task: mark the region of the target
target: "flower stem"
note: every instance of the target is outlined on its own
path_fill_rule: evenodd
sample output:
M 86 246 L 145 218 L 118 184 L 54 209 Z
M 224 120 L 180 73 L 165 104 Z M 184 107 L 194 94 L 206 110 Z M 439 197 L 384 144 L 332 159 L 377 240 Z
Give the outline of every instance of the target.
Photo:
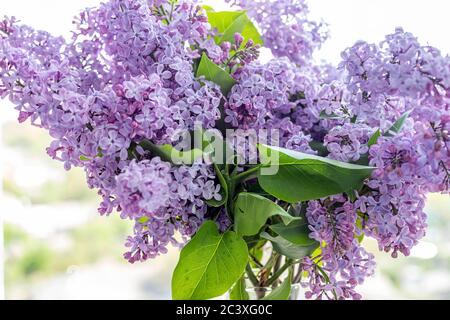
M 260 165 L 258 165 L 252 168 L 233 177 L 232 180 L 237 184 L 245 181 L 249 179 L 255 178 L 257 175 L 258 170 L 260 169 Z
M 289 259 L 272 277 L 267 280 L 266 285 L 269 286 L 273 284 L 286 270 L 294 264 L 295 264 L 295 261 Z
M 250 280 L 254 287 L 258 287 L 259 283 L 259 282 L 252 270 L 252 269 L 249 263 L 248 265 L 247 263 L 246 268 L 246 272 L 249 279 Z

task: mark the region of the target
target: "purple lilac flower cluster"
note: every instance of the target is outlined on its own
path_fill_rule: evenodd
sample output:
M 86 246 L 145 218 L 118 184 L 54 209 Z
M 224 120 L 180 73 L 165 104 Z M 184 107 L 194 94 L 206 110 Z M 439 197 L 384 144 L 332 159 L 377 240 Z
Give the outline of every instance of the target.
M 354 203 L 347 202 L 338 206 L 326 199 L 309 203 L 307 213 L 313 237 L 322 243 L 322 252 L 320 256 L 306 259 L 303 269 L 309 273 L 309 280 L 303 284 L 309 287 L 307 297 L 326 298 L 358 298 L 358 294 L 354 292 L 354 286 L 363 279 L 358 272 L 369 275 L 373 272 L 373 256 L 365 252 L 355 238 L 361 231 L 378 241 L 380 249 L 390 253 L 395 257 L 400 253 L 409 256 L 411 248 L 425 235 L 427 224 L 424 209 L 427 192 L 449 192 L 450 143 L 448 135 L 450 109 L 448 105 L 450 58 L 441 55 L 437 49 L 421 46 L 412 35 L 398 28 L 395 33 L 389 36 L 378 46 L 361 42 L 343 52 L 342 56 L 344 60 L 341 64 L 342 76 L 331 83 L 322 87 L 317 100 L 324 114 L 333 115 L 334 119 L 323 140 L 331 158 L 347 162 L 356 162 L 364 155 L 368 155 L 369 164 L 377 168 Z M 393 123 L 406 112 L 410 114 L 399 133 L 391 132 Z M 370 148 L 368 142 L 378 127 L 384 133 Z M 355 228 L 355 219 L 361 219 L 360 228 Z M 346 212 L 344 216 L 337 214 L 336 210 Z M 353 254 L 350 259 L 346 253 Z M 358 266 L 354 271 L 351 266 Z
M 275 57 L 288 57 L 294 64 L 305 65 L 309 61 L 315 49 L 319 48 L 326 39 L 328 35 L 324 24 L 313 21 L 308 19 L 308 7 L 304 0 L 279 0 L 275 1 L 269 0 L 226 0 L 226 1 L 247 11 L 248 15 L 254 19 L 257 23 L 262 32 L 266 48 L 270 48 Z
M 233 127 L 245 129 L 253 128 L 254 129 L 263 128 L 271 119 L 275 118 L 276 113 L 292 109 L 293 103 L 289 101 L 289 93 L 293 84 L 295 75 L 288 61 L 280 60 L 273 60 L 265 65 L 256 64 L 250 65 L 241 72 L 238 79 L 238 84 L 233 87 L 225 107 L 226 116 L 225 121 L 232 124 Z
M 305 258 L 303 268 L 309 275 L 308 280 L 301 284 L 309 289 L 306 293 L 307 298 L 314 297 L 318 299 L 348 298 L 359 299 L 360 295 L 354 290 L 357 285 L 363 283 L 365 278 L 373 274 L 375 266 L 373 254 L 367 252 L 360 244 L 357 237 L 361 234 L 356 225 L 358 216 L 354 204 L 347 200 L 342 195 L 325 201 L 310 201 L 306 211 L 306 215 L 312 232 L 309 236 L 321 243 L 321 252 L 319 256 Z
M 179 245 L 175 237 L 175 231 L 180 232 L 185 237 L 192 236 L 204 220 L 206 213 L 206 206 L 203 200 L 222 200 L 219 191 L 220 186 L 214 184 L 214 175 L 210 167 L 203 164 L 195 164 L 189 167 L 185 166 L 174 167 L 156 157 L 155 158 L 138 162 L 134 160 L 116 178 L 116 188 L 118 208 L 123 218 L 133 218 L 136 222 L 134 236 L 128 238 L 126 245 L 131 249 L 124 255 L 130 262 L 141 261 L 155 257 L 161 253 L 166 253 L 168 243 Z
M 319 110 L 315 101 L 321 76 L 318 70 L 306 67 L 301 69 L 285 58 L 271 60 L 266 64 L 254 63 L 244 68 L 237 79 L 238 83 L 233 87 L 224 106 L 225 116 L 225 121 L 235 128 L 246 130 L 250 129 L 257 130 L 278 130 L 279 142 L 282 146 L 289 146 L 298 151 L 312 153 L 309 143 L 312 135 L 324 129 L 322 121 L 319 117 Z
M 54 139 L 47 151 L 52 158 L 62 161 L 67 170 L 74 166 L 85 167 L 89 187 L 98 188 L 103 200 L 98 211 L 103 214 L 109 214 L 115 209 L 120 210 L 122 217 L 136 220 L 135 236 L 129 238 L 130 252 L 125 255 L 130 261 L 143 260 L 163 252 L 177 230 L 187 237 L 193 234 L 204 218 L 206 207 L 202 200 L 217 197 L 218 187 L 208 166 L 201 164 L 188 168 L 175 168 L 137 146 L 144 138 L 156 143 L 170 143 L 172 135 L 178 130 L 191 130 L 197 122 L 205 128 L 212 128 L 220 116 L 219 105 L 223 97 L 218 86 L 210 81 L 198 81 L 193 72 L 193 63 L 203 48 L 212 53 L 222 50 L 208 39 L 212 31 L 203 10 L 194 3 L 182 1 L 175 6 L 169 1 L 121 1 L 113 0 L 97 8 L 82 12 L 76 20 L 77 28 L 70 42 L 18 24 L 15 20 L 7 18 L 0 23 L 0 93 L 2 97 L 8 96 L 18 109 L 20 122 L 30 119 L 33 124 L 48 130 Z M 136 149 L 139 162 L 134 161 L 129 149 Z M 139 222 L 144 215 L 150 219 L 144 223 Z M 192 48 L 184 44 L 191 43 Z
M 266 45 L 276 58 L 265 64 L 257 61 L 259 46 L 235 33 L 233 42 L 216 43 L 217 31 L 209 23 L 206 13 L 195 1 L 145 0 L 111 0 L 97 8 L 84 11 L 75 20 L 76 27 L 71 42 L 22 25 L 10 17 L 0 21 L 0 96 L 9 98 L 19 111 L 19 122 L 30 120 L 33 125 L 47 129 L 54 140 L 46 151 L 52 158 L 62 161 L 67 170 L 74 166 L 85 168 L 88 186 L 97 189 L 102 199 L 99 210 L 102 215 L 118 211 L 123 218 L 135 220 L 134 234 L 127 239 L 125 258 L 132 262 L 145 260 L 166 252 L 168 245 L 181 245 L 194 234 L 205 219 L 214 219 L 222 232 L 234 223 L 223 206 L 219 208 L 208 205 L 209 200 L 222 201 L 221 187 L 212 165 L 200 162 L 178 166 L 165 162 L 152 151 L 143 148 L 142 140 L 156 144 L 170 144 L 179 130 L 192 131 L 199 122 L 205 130 L 224 125 L 228 128 L 241 129 L 232 139 L 242 136 L 253 139 L 245 130 L 278 130 L 280 146 L 305 153 L 316 154 L 348 163 L 365 161 L 376 169 L 358 193 L 338 195 L 302 203 L 313 239 L 320 243 L 320 251 L 302 260 L 302 267 L 308 276 L 301 282 L 307 289 L 306 297 L 324 299 L 361 298 L 354 288 L 374 272 L 374 257 L 363 248 L 359 240 L 363 234 L 375 238 L 381 249 L 397 257 L 400 252 L 406 256 L 426 233 L 426 215 L 423 211 L 427 192 L 449 193 L 450 184 L 450 59 L 434 48 L 421 45 L 414 36 L 399 29 L 379 44 L 360 42 L 342 52 L 340 67 L 313 65 L 311 55 L 327 37 L 322 24 L 308 20 L 306 1 L 228 0 L 233 4 L 245 9 L 260 29 Z M 212 61 L 230 73 L 235 82 L 229 93 L 224 93 L 218 85 L 194 74 L 203 53 Z M 257 161 L 256 152 L 245 160 Z M 401 127 L 394 125 L 405 114 Z M 248 152 L 246 143 L 237 147 Z M 177 232 L 182 235 L 183 241 L 176 237 Z
M 343 53 L 344 62 L 340 65 L 345 71 L 344 89 L 348 98 L 351 113 L 371 127 L 379 128 L 386 133 L 369 151 L 370 164 L 376 167 L 371 180 L 367 184 L 367 193 L 360 195 L 357 202 L 367 221 L 365 225 L 366 233 L 378 240 L 381 249 L 391 252 L 395 258 L 399 252 L 408 255 L 411 249 L 426 232 L 426 216 L 423 211 L 426 192 L 441 192 L 448 193 L 449 187 L 450 145 L 448 135 L 448 120 L 450 112 L 448 102 L 450 79 L 450 58 L 442 56 L 437 49 L 420 45 L 416 38 L 398 28 L 395 33 L 389 36 L 378 46 L 360 42 Z M 411 114 L 398 134 L 392 135 L 388 130 L 404 111 Z
M 329 157 L 338 160 L 345 162 L 355 162 L 359 160 L 361 156 L 365 154 L 369 151 L 368 142 L 373 133 L 374 130 L 365 124 L 357 124 L 345 123 L 342 125 L 337 125 L 330 130 L 324 138 L 324 144 L 327 148 L 329 152 Z

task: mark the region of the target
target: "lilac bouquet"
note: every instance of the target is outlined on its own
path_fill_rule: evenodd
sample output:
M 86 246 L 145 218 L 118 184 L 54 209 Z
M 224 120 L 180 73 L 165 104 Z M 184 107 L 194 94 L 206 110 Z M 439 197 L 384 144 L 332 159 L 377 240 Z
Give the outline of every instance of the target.
M 249 299 L 253 289 L 257 299 L 290 299 L 299 286 L 304 287 L 306 299 L 360 299 L 355 288 L 374 272 L 374 256 L 360 244 L 365 236 L 375 238 L 380 248 L 395 257 L 408 254 L 425 234 L 427 217 L 423 210 L 427 192 L 448 193 L 450 173 L 450 60 L 433 47 L 421 45 L 413 35 L 398 29 L 378 44 L 360 42 L 342 52 L 342 61 L 338 67 L 315 64 L 311 54 L 327 39 L 327 25 L 308 20 L 308 8 L 303 0 L 228 0 L 237 11 L 220 12 L 191 0 L 110 0 L 97 8 L 87 9 L 77 16 L 72 39 L 68 40 L 19 24 L 13 17 L 0 20 L 0 97 L 9 99 L 17 108 L 19 122 L 29 121 L 34 125 L 48 130 L 53 140 L 47 151 L 49 156 L 63 162 L 65 168 L 84 167 L 89 188 L 96 188 L 101 198 L 99 212 L 103 215 L 116 213 L 135 222 L 133 233 L 126 241 L 127 252 L 123 256 L 131 263 L 145 261 L 166 253 L 169 244 L 183 248 L 172 281 L 173 299 L 210 299 L 228 292 L 231 299 Z M 262 47 L 270 49 L 274 58 L 265 64 L 257 60 Z

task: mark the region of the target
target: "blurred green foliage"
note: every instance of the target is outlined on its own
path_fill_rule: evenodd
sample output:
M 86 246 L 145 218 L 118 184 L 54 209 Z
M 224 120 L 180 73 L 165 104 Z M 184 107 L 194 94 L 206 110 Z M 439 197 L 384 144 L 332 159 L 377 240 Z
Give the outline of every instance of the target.
M 62 176 L 60 181 L 56 181 L 50 180 L 41 185 L 37 188 L 28 188 L 26 189 L 19 186 L 14 181 L 7 178 L 3 179 L 3 187 L 4 191 L 20 199 L 26 198 L 31 204 L 49 204 L 70 201 L 82 201 L 97 200 L 98 197 L 94 191 L 88 188 L 82 169 L 78 168 L 75 168 L 67 172 Z
M 108 217 L 101 217 L 94 212 L 100 198 L 95 191 L 88 188 L 84 171 L 80 168 L 74 168 L 69 171 L 65 171 L 61 162 L 55 161 L 48 156 L 45 151 L 51 140 L 46 131 L 27 125 L 18 126 L 16 122 L 5 124 L 2 130 L 7 152 L 10 156 L 5 159 L 6 168 L 3 180 L 3 190 L 7 196 L 28 204 L 52 205 L 70 202 L 77 203 L 85 203 L 92 207 L 92 217 L 85 223 L 80 226 L 76 225 L 62 230 L 55 230 L 44 238 L 35 236 L 22 229 L 16 225 L 6 222 L 4 226 L 5 250 L 5 276 L 6 296 L 17 296 L 16 288 L 23 288 L 19 296 L 26 297 L 30 294 L 29 290 L 37 283 L 66 272 L 73 266 L 91 265 L 104 259 L 108 259 L 121 263 L 126 263 L 122 256 L 125 249 L 123 244 L 126 237 L 132 231 L 132 223 L 121 219 L 116 213 Z M 39 184 L 20 183 L 15 179 L 16 173 L 22 170 L 21 164 L 35 166 L 51 174 Z
M 5 257 L 6 273 L 5 282 L 7 291 L 10 286 L 22 283 L 37 281 L 51 275 L 67 271 L 69 267 L 92 264 L 106 258 L 111 258 L 119 262 L 126 263 L 122 257 L 124 239 L 131 229 L 131 224 L 121 220 L 117 215 L 109 217 L 107 222 L 101 217 L 95 218 L 85 225 L 66 231 L 62 234 L 44 239 L 37 238 L 29 234 L 12 224 L 5 224 L 4 231 L 6 253 Z M 60 247 L 57 242 L 63 240 L 68 244 Z

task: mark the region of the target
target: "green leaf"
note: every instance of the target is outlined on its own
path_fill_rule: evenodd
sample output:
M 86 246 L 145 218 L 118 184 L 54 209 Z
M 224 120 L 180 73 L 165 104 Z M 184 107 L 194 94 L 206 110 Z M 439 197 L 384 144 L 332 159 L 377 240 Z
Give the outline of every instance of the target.
M 271 196 L 267 192 L 263 190 L 257 181 L 254 182 L 256 183 L 253 183 L 247 186 L 245 191 L 252 193 L 258 194 L 262 196 Z
M 324 145 L 323 143 L 314 140 L 309 143 L 309 144 L 311 148 L 315 151 L 317 151 L 319 156 L 323 156 L 323 157 L 328 155 L 329 153 L 328 149 Z
M 248 20 L 241 34 L 243 36 L 244 40 L 241 46 L 245 46 L 245 45 L 250 39 L 252 40 L 254 44 L 258 44 L 262 46 L 264 42 L 259 32 L 253 23 L 247 18 Z M 247 16 L 246 13 L 245 16 Z
M 257 234 L 269 218 L 275 215 L 280 216 L 284 223 L 288 224 L 298 218 L 292 216 L 271 200 L 257 194 L 244 192 L 239 194 L 235 203 L 234 217 L 235 221 L 234 230 L 235 228 L 236 233 L 242 236 L 249 236 Z
M 145 216 L 144 216 L 138 219 L 138 221 L 139 223 L 144 224 L 149 221 L 149 217 Z
M 364 233 L 361 233 L 361 235 L 357 236 L 356 237 L 358 241 L 358 243 L 362 244 L 361 243 L 363 242 L 365 235 Z
M 209 15 L 209 21 L 214 21 L 214 25 L 219 19 L 220 23 L 220 30 L 218 27 L 218 31 L 223 35 L 217 39 L 217 43 L 220 44 L 226 42 L 234 43 L 234 37 L 235 33 L 242 33 L 244 29 L 246 24 L 250 22 L 246 14 L 242 12 L 219 12 L 217 13 L 213 13 Z
M 250 243 L 250 244 L 247 242 L 249 249 L 249 254 L 251 255 L 260 262 L 261 262 L 262 259 L 264 255 L 264 249 L 263 251 L 264 243 L 265 245 L 266 241 L 264 238 L 261 242 L 259 237 L 259 235 L 256 242 L 257 243 Z M 250 259 L 250 262 L 251 266 L 256 268 L 259 267 L 254 261 L 253 259 Z M 248 239 L 249 238 L 245 238 L 244 240 Z
M 207 205 L 214 207 L 219 207 L 227 203 L 228 199 L 228 185 L 222 173 L 219 168 L 216 164 L 212 165 L 214 166 L 215 172 L 221 186 L 220 195 L 221 193 L 222 199 L 220 200 L 213 199 L 205 200 L 205 201 Z
M 216 224 L 212 221 L 206 221 L 187 245 L 182 249 L 179 261 L 174 271 L 172 279 L 172 296 L 174 300 L 190 299 L 195 300 L 210 299 L 224 294 L 242 275 L 248 262 L 248 251 L 246 243 L 232 231 L 219 234 Z
M 260 300 L 288 300 L 290 296 L 291 291 L 292 273 L 290 270 L 288 276 L 282 283 L 282 284 L 272 291 L 270 294 Z
M 219 12 L 207 11 L 208 21 L 214 29 L 215 27 L 221 35 L 215 38 L 216 43 L 220 44 L 226 41 L 234 44 L 234 37 L 235 33 L 240 33 L 244 38 L 243 46 L 251 38 L 255 44 L 263 44 L 262 39 L 258 31 L 247 15 L 245 11 L 235 12 L 227 12 L 229 11 Z
M 230 293 L 230 300 L 249 300 L 249 296 L 246 290 L 245 280 L 243 276 L 242 276 L 235 284 L 233 288 Z
M 287 225 L 285 225 L 282 223 L 271 225 L 269 228 L 283 238 L 294 244 L 301 246 L 307 246 L 318 245 L 318 242 L 315 240 L 310 238 L 309 235 L 311 231 L 308 227 L 308 223 L 303 219 L 294 221 Z
M 401 116 L 388 131 L 384 133 L 383 136 L 388 137 L 392 137 L 398 133 L 399 133 L 408 117 L 412 111 L 408 111 Z M 379 138 L 380 136 L 381 138 L 381 132 L 379 128 L 371 137 L 368 142 L 368 147 L 370 147 L 376 144 Z M 369 163 L 369 153 L 362 154 L 359 160 L 354 163 L 358 164 L 365 165 Z
M 298 245 L 291 242 L 287 240 L 280 236 L 273 237 L 266 232 L 262 232 L 261 237 L 270 241 L 271 241 L 274 250 L 282 255 L 292 259 L 300 259 L 306 256 L 311 255 L 318 246 L 320 244 L 316 242 L 312 245 L 308 246 Z
M 83 155 L 82 155 L 78 158 L 82 161 L 91 161 L 92 159 Z M 94 158 L 96 157 L 101 158 L 103 157 L 103 155 L 99 147 L 99 150 L 97 154 Z
M 145 149 L 150 151 L 155 155 L 160 157 L 164 161 L 166 161 L 176 165 L 180 165 L 182 164 L 187 165 L 191 165 L 197 160 L 203 157 L 203 151 L 199 149 L 194 149 L 187 151 L 180 151 L 176 149 L 170 144 L 160 145 L 156 145 L 148 140 L 144 140 L 140 142 L 140 146 Z
M 365 219 L 360 216 L 359 215 L 356 221 L 356 225 L 359 230 L 361 230 L 361 234 L 359 236 L 356 234 L 355 233 L 355 238 L 357 238 L 359 243 L 363 243 L 362 242 L 364 239 L 365 234 L 364 233 L 362 230 L 364 229 L 363 226 L 363 220 Z
M 233 30 L 231 29 L 238 30 L 235 32 L 241 32 L 244 26 L 239 23 L 235 23 L 235 20 L 244 12 L 240 11 L 226 11 L 218 12 L 207 10 L 208 21 L 213 29 L 215 27 L 220 34 L 224 34 L 228 30 Z M 218 40 L 219 38 L 215 39 Z
M 204 76 L 206 80 L 212 81 L 221 87 L 222 93 L 226 96 L 230 91 L 236 82 L 231 76 L 230 74 L 210 60 L 204 52 L 199 64 L 196 75 L 197 77 Z
M 379 128 L 370 138 L 368 142 L 368 147 L 370 147 L 376 144 L 378 140 L 378 139 L 381 135 L 381 132 Z
M 365 179 L 370 176 L 374 168 L 341 162 L 330 159 L 298 152 L 273 146 L 259 145 L 260 157 L 264 165 L 259 169 L 258 176 L 259 183 L 264 190 L 277 198 L 290 203 L 293 203 L 326 197 L 328 196 L 342 193 L 352 189 L 359 189 Z
M 202 5 L 202 8 L 207 12 L 213 12 L 215 11 L 214 8 L 208 5 Z
M 352 189 L 353 190 L 346 191 L 345 193 L 350 201 L 353 202 L 355 202 L 357 200 L 357 196 L 356 192 Z
M 408 111 L 404 113 L 393 125 L 384 135 L 384 136 L 391 137 L 400 132 L 400 131 L 405 123 L 405 122 L 411 113 L 411 111 Z
M 246 242 L 249 250 L 251 250 L 255 248 L 261 248 L 267 242 L 265 239 L 261 239 L 258 234 L 253 236 L 243 237 L 243 238 Z M 255 252 L 255 251 L 251 251 L 253 255 Z M 251 259 L 250 262 L 252 261 Z
M 317 258 L 315 257 L 321 256 L 322 252 L 322 248 L 320 246 L 318 247 L 312 252 L 311 257 L 313 258 Z M 321 266 L 323 265 L 323 261 L 318 262 L 317 264 Z
M 379 128 L 370 138 L 367 145 L 368 145 L 369 148 L 377 143 L 377 142 L 380 136 L 381 138 L 381 132 Z M 354 161 L 355 164 L 364 165 L 368 165 L 369 163 L 369 154 L 368 152 L 366 153 L 361 155 L 359 159 L 355 162 Z

